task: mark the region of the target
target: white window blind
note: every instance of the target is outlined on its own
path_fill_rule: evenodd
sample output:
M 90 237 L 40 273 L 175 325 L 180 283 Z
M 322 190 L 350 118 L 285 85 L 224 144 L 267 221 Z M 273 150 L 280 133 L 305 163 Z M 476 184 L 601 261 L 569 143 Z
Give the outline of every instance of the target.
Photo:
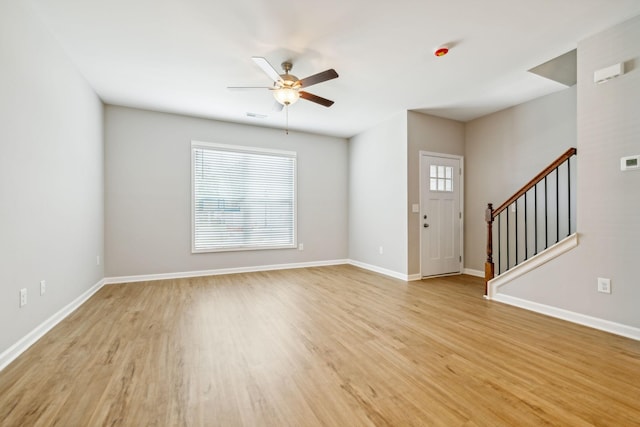
M 192 252 L 198 252 L 284 248 L 293 248 L 296 244 L 296 153 L 198 142 L 192 143 L 192 212 L 193 235 Z

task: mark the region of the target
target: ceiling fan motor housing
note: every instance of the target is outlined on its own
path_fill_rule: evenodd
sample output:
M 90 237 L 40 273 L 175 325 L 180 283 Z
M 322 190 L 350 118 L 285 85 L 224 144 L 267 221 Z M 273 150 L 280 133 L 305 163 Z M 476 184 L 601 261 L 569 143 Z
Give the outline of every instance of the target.
M 290 74 L 282 74 L 281 77 L 282 78 L 281 87 L 285 87 L 298 88 L 300 87 L 299 83 L 299 79 L 294 75 Z

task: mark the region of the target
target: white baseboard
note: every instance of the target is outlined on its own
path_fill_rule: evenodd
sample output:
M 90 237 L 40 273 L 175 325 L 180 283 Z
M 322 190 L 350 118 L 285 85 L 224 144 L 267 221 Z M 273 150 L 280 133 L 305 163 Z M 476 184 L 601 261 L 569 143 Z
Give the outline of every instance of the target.
M 594 317 L 530 301 L 499 293 L 493 296 L 492 300 L 500 302 L 568 321 L 636 340 L 640 340 L 640 328 L 638 328 Z
M 349 259 L 348 262 L 351 265 L 371 271 L 405 281 L 416 280 L 420 280 L 420 278 L 415 279 L 415 277 L 420 275 L 409 275 L 393 271 L 388 269 L 354 260 Z
M 231 274 L 266 271 L 303 268 L 337 265 L 349 264 L 349 260 L 342 260 L 332 260 L 297 263 L 268 265 L 245 267 L 216 269 L 168 273 L 109 277 L 105 278 L 105 284 L 114 284 L 173 279 Z
M 468 268 L 464 268 L 463 270 L 463 274 L 484 278 L 485 276 L 484 271 L 477 270 Z
M 351 265 L 378 273 L 398 279 L 405 281 L 419 281 L 423 279 L 422 275 L 420 273 L 414 274 L 405 274 L 394 271 L 377 266 L 349 259 L 348 262 Z M 439 276 L 432 276 L 435 277 L 443 277 L 461 274 L 459 273 L 452 273 Z M 464 274 L 472 274 L 466 271 L 477 271 L 465 269 Z M 479 277 L 484 277 L 484 272 L 480 272 Z
M 316 267 L 348 264 L 395 278 L 406 281 L 421 280 L 420 274 L 408 275 L 404 274 L 372 265 L 349 259 L 341 259 L 339 260 L 333 260 L 297 263 L 256 266 L 250 267 L 228 268 L 218 269 L 154 274 L 110 277 L 104 278 L 105 284 L 114 284 L 148 281 L 185 278 L 229 274 L 244 273 L 275 270 Z
M 529 259 L 496 277 L 488 282 L 488 298 L 493 299 L 496 294 L 498 288 L 535 269 L 574 248 L 578 246 L 578 234 L 574 233 L 557 243 L 553 245 Z
M 105 283 L 104 279 L 98 282 L 70 303 L 43 322 L 13 345 L 3 352 L 0 356 L 0 372 L 9 364 L 36 342 L 50 330 L 64 319 L 79 307 L 102 287 Z

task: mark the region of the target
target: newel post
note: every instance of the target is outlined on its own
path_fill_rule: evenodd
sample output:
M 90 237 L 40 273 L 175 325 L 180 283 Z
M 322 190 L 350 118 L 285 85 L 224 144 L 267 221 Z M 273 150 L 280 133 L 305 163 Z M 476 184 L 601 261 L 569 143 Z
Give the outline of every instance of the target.
M 487 257 L 485 265 L 485 296 L 489 295 L 488 294 L 488 281 L 494 278 L 494 265 L 492 257 L 493 249 L 492 238 L 493 208 L 492 203 L 489 203 L 487 208 L 485 212 L 485 219 L 487 223 L 487 244 L 486 249 L 487 253 Z

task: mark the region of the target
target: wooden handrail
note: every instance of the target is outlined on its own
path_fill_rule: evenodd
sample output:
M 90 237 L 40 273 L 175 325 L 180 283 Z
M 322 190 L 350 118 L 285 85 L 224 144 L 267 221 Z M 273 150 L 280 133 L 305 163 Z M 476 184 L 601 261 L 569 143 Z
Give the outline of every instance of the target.
M 494 219 L 502 212 L 524 195 L 553 171 L 565 162 L 572 156 L 577 154 L 576 148 L 570 148 L 539 173 L 525 185 L 496 209 L 489 203 L 485 212 L 485 219 L 487 223 L 487 258 L 485 264 L 485 296 L 488 295 L 488 281 L 495 277 L 495 273 L 493 259 L 493 245 L 492 238 L 493 232 L 492 227 Z
M 573 155 L 577 154 L 577 148 L 570 148 L 564 153 L 538 174 L 535 177 L 497 208 L 492 211 L 493 218 L 495 218 L 503 211 L 542 180 L 546 176 L 558 167 Z

